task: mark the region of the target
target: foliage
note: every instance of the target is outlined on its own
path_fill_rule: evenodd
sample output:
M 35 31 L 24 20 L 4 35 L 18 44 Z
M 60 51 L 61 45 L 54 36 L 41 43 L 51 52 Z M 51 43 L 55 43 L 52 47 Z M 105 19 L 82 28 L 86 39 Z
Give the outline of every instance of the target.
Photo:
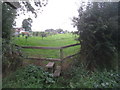
M 45 37 L 47 37 L 47 34 L 44 32 L 42 32 L 41 35 L 42 39 Z
M 15 24 L 14 20 L 17 15 L 16 12 L 17 14 L 16 10 L 11 7 L 12 6 L 7 5 L 7 3 L 5 2 L 3 3 L 2 4 L 2 23 L 3 21 L 2 26 L 2 38 L 4 38 L 8 40 L 10 40 L 12 32 L 13 27 Z M 34 8 L 33 7 L 31 4 L 31 2 L 26 2 L 22 1 L 24 2 L 20 2 L 18 3 L 22 6 L 21 7 L 19 10 L 24 13 L 27 13 L 25 11 L 34 13 L 37 17 L 36 11 L 37 12 L 38 11 Z M 41 9 L 39 8 L 46 6 L 48 2 L 48 0 L 38 0 L 38 2 L 34 2 L 35 6 L 39 7 L 36 9 Z M 30 21 L 31 22 L 32 21 L 31 18 L 27 18 L 29 19 L 24 20 L 23 26 L 27 32 L 28 30 L 26 27 L 26 23 L 28 27 L 29 26 L 30 31 L 31 29 L 30 30 L 31 24 L 27 22 Z M 17 3 L 19 2 L 15 2 L 13 3 Z
M 97 69 L 93 72 L 90 71 L 85 68 L 87 67 L 78 61 L 79 56 L 76 56 L 74 59 L 74 61 L 71 67 L 71 68 L 65 73 L 69 75 L 69 82 L 68 86 L 71 88 L 119 88 L 120 86 L 120 79 L 119 81 L 120 76 L 120 72 L 118 71 L 109 70 L 105 69 L 102 71 L 98 71 Z
M 62 33 L 63 31 L 63 29 L 56 29 L 56 30 L 58 33 Z
M 19 55 L 19 50 L 15 50 L 18 49 L 12 44 L 11 43 L 11 37 L 13 32 L 11 31 L 13 31 L 13 27 L 15 24 L 14 20 L 17 14 L 16 15 L 16 10 L 12 8 L 12 7 L 8 5 L 8 2 L 3 2 L 2 5 L 2 39 L 3 43 L 2 41 L 3 47 L 2 45 L 3 49 L 2 53 L 3 57 L 3 74 L 6 74 L 6 72 L 17 70 L 15 69 L 20 66 L 22 62 L 21 58 L 20 60 L 21 57 Z M 31 3 L 27 2 L 22 1 L 24 2 L 19 2 L 19 4 L 21 3 L 22 4 L 20 10 L 21 11 L 24 13 L 26 10 L 27 8 L 27 12 L 30 11 L 36 15 L 37 15 L 34 8 L 32 7 Z M 38 2 L 35 2 L 35 5 L 39 7 L 39 6 L 41 7 L 46 6 L 47 2 L 47 0 L 44 0 L 42 4 L 42 1 Z M 14 3 L 18 3 L 18 2 L 14 2 Z M 30 21 L 32 20 L 27 19 Z
M 14 46 L 13 43 L 10 42 L 11 38 L 12 31 L 12 27 L 14 24 L 14 20 L 16 12 L 15 10 L 5 3 L 3 3 L 2 6 L 2 23 L 3 21 L 2 26 L 2 58 L 3 56 L 2 61 L 2 65 L 3 65 L 2 67 L 3 71 L 3 75 L 5 75 L 9 73 L 11 71 L 15 71 L 17 67 L 21 66 L 22 62 L 20 55 L 19 57 L 20 53 L 19 49 Z
M 69 86 L 72 88 L 119 88 L 120 80 L 119 82 L 120 75 L 119 73 L 111 70 L 112 71 L 103 70 L 103 72 L 98 71 L 90 73 L 86 70 L 85 69 L 80 67 L 76 67 L 73 71 L 74 72 L 73 77 L 70 81 Z
M 47 72 L 45 72 L 43 68 L 39 66 L 29 65 L 25 67 L 24 67 L 20 69 L 19 69 L 8 77 L 4 79 L 3 80 L 3 88 L 46 88 L 50 86 L 50 85 L 55 83 L 55 80 L 53 79 L 51 74 Z
M 33 1 L 35 2 L 31 2 L 31 0 L 26 1 L 28 2 L 24 1 L 23 1 L 19 3 L 21 6 L 21 7 L 19 11 L 20 13 L 18 13 L 18 17 L 20 14 L 21 13 L 23 13 L 24 15 L 28 13 L 26 12 L 32 12 L 30 13 L 35 14 L 35 19 L 37 17 L 37 13 L 40 12 L 40 14 L 43 10 L 41 9 L 46 6 L 48 4 L 48 0 L 37 0 L 37 2 Z
M 33 31 L 31 30 L 32 24 L 31 26 L 32 20 L 31 18 L 27 18 L 29 19 L 24 19 L 22 23 L 22 27 L 26 30 L 24 31 Z
M 17 70 L 17 71 L 13 73 L 9 76 L 3 79 L 3 88 L 66 88 L 70 87 L 67 85 L 66 87 L 65 83 L 68 81 L 63 78 L 64 77 L 54 78 L 51 76 L 53 75 L 45 71 L 42 67 L 33 65 L 32 64 L 27 66 L 26 66 Z
M 79 67 L 77 66 L 72 67 L 67 73 L 70 75 L 66 78 L 63 76 L 62 76 L 58 78 L 53 78 L 51 73 L 45 72 L 43 68 L 39 66 L 29 65 L 20 69 L 13 73 L 9 76 L 3 79 L 3 88 L 119 88 L 120 81 L 119 80 L 120 76 L 119 73 L 111 70 L 111 71 L 104 70 L 103 72 L 98 71 L 94 72 L 91 73 L 84 69 L 85 68 L 80 66 L 83 66 L 79 64 Z
M 12 30 L 11 32 L 12 29 L 12 26 L 15 25 L 14 22 L 15 17 L 16 13 L 16 10 L 11 7 L 5 3 L 3 3 L 2 6 L 2 23 L 3 21 L 2 26 L 2 38 L 7 39 L 7 40 L 9 44 L 9 40 L 11 39 Z
M 22 57 L 21 59 L 22 54 L 19 48 L 15 46 L 12 42 L 9 42 L 9 44 L 7 43 L 8 41 L 7 42 L 4 38 L 2 41 L 2 47 L 4 47 L 2 50 L 2 57 L 3 55 L 2 60 L 2 68 L 3 76 L 8 74 L 12 71 L 14 71 L 19 67 L 22 65 Z
M 117 63 L 118 53 L 119 52 L 118 48 L 118 44 L 120 43 L 118 40 L 118 36 L 120 33 L 118 29 L 118 24 L 119 26 L 118 19 L 118 5 L 120 5 L 116 2 L 95 2 L 91 3 L 88 3 L 87 7 L 86 5 L 86 10 L 84 7 L 80 7 L 78 11 L 79 13 L 79 17 L 77 18 L 75 17 L 73 18 L 74 26 L 77 26 L 79 35 L 79 40 L 81 43 L 81 59 L 86 65 L 89 70 L 94 70 L 95 68 L 102 69 L 106 68 L 109 69 L 117 69 L 118 67 Z

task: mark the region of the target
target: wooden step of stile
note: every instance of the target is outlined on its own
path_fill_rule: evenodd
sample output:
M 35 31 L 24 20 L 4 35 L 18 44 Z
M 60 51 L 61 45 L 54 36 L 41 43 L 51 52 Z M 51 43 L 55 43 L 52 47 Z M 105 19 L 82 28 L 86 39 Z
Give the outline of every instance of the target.
M 61 72 L 61 66 L 57 66 L 55 72 L 53 73 L 53 77 L 59 77 Z
M 54 62 L 49 62 L 46 66 L 47 71 L 53 73 L 54 72 L 55 64 Z
M 46 66 L 46 68 L 53 68 L 55 63 L 53 62 L 49 62 Z

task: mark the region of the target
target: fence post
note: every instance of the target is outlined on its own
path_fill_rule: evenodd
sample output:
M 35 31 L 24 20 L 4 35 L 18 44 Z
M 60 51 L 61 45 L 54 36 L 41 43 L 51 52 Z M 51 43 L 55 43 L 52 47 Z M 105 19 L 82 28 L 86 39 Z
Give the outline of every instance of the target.
M 60 49 L 60 53 L 61 65 L 61 70 L 63 66 L 63 48 Z

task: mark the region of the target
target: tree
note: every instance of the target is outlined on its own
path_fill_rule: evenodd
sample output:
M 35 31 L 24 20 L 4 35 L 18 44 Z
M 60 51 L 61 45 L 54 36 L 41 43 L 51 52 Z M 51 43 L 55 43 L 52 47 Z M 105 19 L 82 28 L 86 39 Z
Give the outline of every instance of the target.
M 43 40 L 44 37 L 48 37 L 47 36 L 45 32 L 41 32 L 41 36 Z
M 27 18 L 29 19 L 24 19 L 22 23 L 22 27 L 26 30 L 24 31 L 33 31 L 31 30 L 32 24 L 31 26 L 32 20 L 31 18 Z
M 13 25 L 15 25 L 14 21 L 16 13 L 16 10 L 11 7 L 5 3 L 3 3 L 2 6 L 2 23 L 3 21 L 2 26 L 2 37 L 4 40 L 5 38 L 8 44 L 9 42 L 10 38 L 11 40 L 12 29 Z M 9 16 L 9 17 L 8 18 L 8 16 Z
M 63 31 L 63 29 L 56 29 L 56 30 L 58 33 L 62 33 Z
M 23 2 L 25 1 L 19 2 L 11 2 L 15 4 L 14 5 L 11 5 L 10 2 L 4 2 L 3 0 L 2 7 L 2 23 L 3 21 L 2 26 L 2 38 L 5 39 L 9 44 L 9 42 L 11 39 L 11 34 L 13 33 L 12 31 L 14 24 L 15 26 L 15 21 L 14 20 L 17 15 L 19 16 L 20 14 L 15 11 L 17 10 L 13 8 L 14 6 L 15 5 L 20 6 L 19 10 L 20 12 L 21 13 L 26 14 L 27 12 L 31 12 L 36 15 L 34 16 L 37 17 L 37 12 L 40 11 L 41 12 L 42 11 L 42 7 L 46 6 L 48 4 L 48 0 L 39 0 L 36 2 L 34 2 L 34 6 L 37 6 L 34 8 L 31 3 L 32 2 Z
M 15 44 L 11 42 L 11 39 L 13 27 L 15 24 L 14 20 L 17 14 L 16 9 L 15 10 L 13 5 L 9 4 L 9 2 L 3 2 L 2 5 L 2 69 L 3 75 L 10 72 L 11 71 L 17 70 L 15 69 L 20 66 L 22 62 L 22 60 L 20 56 L 21 56 L 20 49 L 14 45 Z M 35 18 L 37 16 L 36 11 L 29 2 L 13 2 L 15 3 L 22 4 L 20 9 L 21 11 L 21 12 L 25 13 L 26 11 L 27 8 L 27 13 L 29 11 L 35 14 Z M 40 8 L 46 5 L 47 4 L 47 0 L 41 0 L 40 2 L 35 2 L 35 5 L 39 7 Z M 43 1 L 43 3 L 41 2 Z M 11 6 L 12 6 L 13 6 L 12 8 Z
M 118 30 L 118 5 L 120 5 L 116 2 L 95 2 L 91 3 L 88 3 L 85 10 L 83 7 L 80 7 L 78 11 L 79 13 L 79 17 L 77 18 L 73 17 L 74 26 L 77 26 L 77 28 L 79 32 L 79 40 L 81 43 L 81 54 L 80 56 L 83 61 L 88 69 L 93 70 L 96 68 L 100 69 L 101 70 L 106 68 L 109 69 L 115 69 L 118 67 L 117 63 L 118 57 L 117 52 L 119 51 L 118 48 L 118 43 L 120 44 L 120 42 L 118 42 L 118 33 L 119 35 L 120 33 Z
M 3 71 L 2 69 L 3 75 L 4 75 L 10 72 L 11 71 L 17 70 L 15 69 L 20 66 L 22 64 L 22 60 L 20 58 L 21 53 L 20 52 L 18 49 L 16 49 L 14 45 L 10 42 L 12 34 L 13 25 L 15 25 L 14 21 L 16 13 L 16 10 L 14 9 L 10 6 L 5 3 L 3 3 L 2 6 L 2 57 L 3 55 L 2 62 L 2 67 Z

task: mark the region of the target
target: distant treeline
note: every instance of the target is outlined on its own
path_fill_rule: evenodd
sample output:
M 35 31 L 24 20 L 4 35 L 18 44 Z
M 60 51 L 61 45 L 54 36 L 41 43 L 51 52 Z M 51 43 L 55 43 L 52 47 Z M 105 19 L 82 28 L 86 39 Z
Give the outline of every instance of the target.
M 37 31 L 35 33 L 35 31 L 31 33 L 33 37 L 34 36 L 48 36 L 58 34 L 62 34 L 69 33 L 66 29 L 65 31 L 61 29 L 53 30 L 55 29 L 48 29 L 44 31 L 41 31 L 43 32 Z

